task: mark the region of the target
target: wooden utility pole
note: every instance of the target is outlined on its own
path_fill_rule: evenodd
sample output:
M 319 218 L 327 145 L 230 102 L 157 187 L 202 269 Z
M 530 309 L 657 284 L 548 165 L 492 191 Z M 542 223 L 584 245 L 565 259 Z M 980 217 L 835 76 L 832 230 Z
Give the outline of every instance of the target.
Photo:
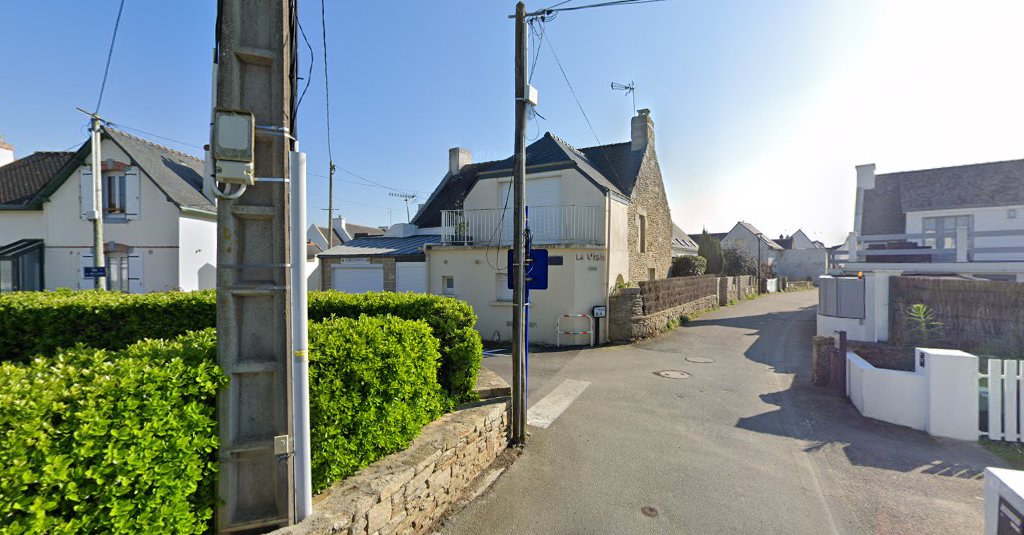
M 218 494 L 222 503 L 218 509 L 216 525 L 219 533 L 268 530 L 294 522 L 292 426 L 292 394 L 289 244 L 289 152 L 292 147 L 293 57 L 295 12 L 293 2 L 286 0 L 221 0 L 218 20 L 219 52 L 217 56 L 215 107 L 249 111 L 255 116 L 254 172 L 257 179 L 238 199 L 221 199 L 218 204 L 217 257 L 217 292 L 218 364 L 230 378 L 229 386 L 219 394 L 217 403 L 220 442 Z
M 524 445 L 526 440 L 525 369 L 526 338 L 525 333 L 525 253 L 524 249 L 525 227 L 525 205 L 524 192 L 525 188 L 527 101 L 527 27 L 525 21 L 526 11 L 525 4 L 521 1 L 516 5 L 515 26 L 515 134 L 513 178 L 514 211 L 513 266 L 508 266 L 514 277 L 513 300 L 515 304 L 513 316 L 513 385 L 512 444 Z

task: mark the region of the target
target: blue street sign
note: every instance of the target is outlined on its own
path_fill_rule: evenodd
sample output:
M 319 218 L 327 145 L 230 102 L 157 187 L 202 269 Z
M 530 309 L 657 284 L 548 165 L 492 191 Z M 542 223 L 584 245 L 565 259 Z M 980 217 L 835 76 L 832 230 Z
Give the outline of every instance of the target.
M 527 288 L 533 290 L 544 290 L 548 289 L 548 250 L 544 249 L 531 249 L 528 256 L 526 272 L 527 284 Z M 513 272 L 511 268 L 513 264 L 513 249 L 507 250 L 507 264 L 509 267 L 507 281 L 507 285 L 508 289 L 514 289 L 514 279 Z
M 106 271 L 104 266 L 94 267 L 90 266 L 86 266 L 84 269 L 84 277 L 90 278 L 97 278 L 106 276 Z

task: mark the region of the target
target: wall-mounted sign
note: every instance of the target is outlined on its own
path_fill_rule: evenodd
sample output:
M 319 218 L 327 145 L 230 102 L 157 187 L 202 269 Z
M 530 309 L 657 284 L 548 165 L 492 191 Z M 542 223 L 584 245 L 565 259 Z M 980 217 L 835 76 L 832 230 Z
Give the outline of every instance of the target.
M 105 266 L 100 266 L 96 267 L 90 266 L 86 266 L 83 268 L 84 272 L 84 277 L 89 278 L 94 278 L 105 277 L 106 273 Z
M 576 253 L 576 261 L 606 261 L 607 253 Z

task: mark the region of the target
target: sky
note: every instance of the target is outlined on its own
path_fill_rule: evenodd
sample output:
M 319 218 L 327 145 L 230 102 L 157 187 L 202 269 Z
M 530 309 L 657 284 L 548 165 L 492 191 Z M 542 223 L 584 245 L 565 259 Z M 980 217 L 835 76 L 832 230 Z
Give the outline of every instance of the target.
M 674 221 L 688 232 L 726 232 L 740 219 L 773 236 L 802 230 L 832 246 L 852 230 L 856 164 L 875 163 L 881 173 L 1024 157 L 1024 4 L 1018 1 L 808 0 L 670 0 L 657 3 L 566 12 L 547 23 L 532 80 L 539 93 L 538 117 L 528 125 L 528 139 L 550 131 L 577 147 L 627 141 L 633 108 L 630 97 L 609 88 L 611 82 L 635 82 L 637 108 L 649 108 L 655 124 L 656 146 Z M 425 199 L 447 171 L 447 149 L 458 146 L 470 148 L 475 162 L 509 157 L 514 141 L 514 32 L 511 1 L 349 2 L 326 0 L 326 30 L 331 109 L 331 152 L 337 167 L 334 205 L 349 221 L 373 226 L 406 221 L 404 201 L 354 175 Z M 63 1 L 6 3 L 0 29 L 6 67 L 0 90 L 0 133 L 21 158 L 35 151 L 74 149 L 87 139 L 87 118 L 74 108 L 95 108 L 119 0 Z M 215 10 L 211 1 L 149 2 L 126 0 L 100 115 L 127 131 L 200 157 L 208 137 Z M 328 153 L 320 2 L 299 0 L 299 16 L 313 53 L 301 42 L 300 71 L 314 66 L 299 113 L 298 138 L 309 159 L 308 219 L 326 222 Z M 588 126 L 551 51 L 555 51 L 593 129 Z

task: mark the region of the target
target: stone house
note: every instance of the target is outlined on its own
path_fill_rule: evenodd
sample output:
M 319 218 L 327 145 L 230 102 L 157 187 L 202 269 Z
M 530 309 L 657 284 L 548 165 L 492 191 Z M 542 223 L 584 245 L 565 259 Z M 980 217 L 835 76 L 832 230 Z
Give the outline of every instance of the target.
M 654 124 L 646 108 L 631 119 L 630 141 L 578 149 L 548 132 L 526 148 L 526 200 L 534 247 L 550 251 L 549 289 L 531 292 L 531 340 L 536 343 L 589 343 L 589 335 L 557 336 L 559 321 L 563 330 L 588 330 L 592 320 L 578 315 L 592 315 L 595 306 L 607 306 L 609 293 L 620 283 L 665 278 L 671 265 L 673 227 L 655 147 Z M 397 267 L 404 263 L 409 277 L 418 277 L 413 265 L 419 257 L 407 254 L 406 245 L 420 246 L 422 271 L 429 293 L 453 295 L 470 303 L 479 316 L 478 329 L 486 340 L 511 339 L 512 293 L 507 287 L 506 251 L 511 247 L 513 221 L 511 187 L 513 159 L 473 163 L 468 149 L 454 148 L 449 151 L 449 170 L 409 225 L 395 225 L 385 236 L 359 239 L 359 246 L 385 245 L 385 240 L 399 239 L 405 262 L 396 261 L 396 288 L 402 285 Z M 349 275 L 344 269 L 333 268 L 325 274 L 325 287 L 358 289 L 340 277 Z M 374 258 L 364 256 L 359 258 L 373 264 Z M 414 245 L 423 235 L 431 238 Z

